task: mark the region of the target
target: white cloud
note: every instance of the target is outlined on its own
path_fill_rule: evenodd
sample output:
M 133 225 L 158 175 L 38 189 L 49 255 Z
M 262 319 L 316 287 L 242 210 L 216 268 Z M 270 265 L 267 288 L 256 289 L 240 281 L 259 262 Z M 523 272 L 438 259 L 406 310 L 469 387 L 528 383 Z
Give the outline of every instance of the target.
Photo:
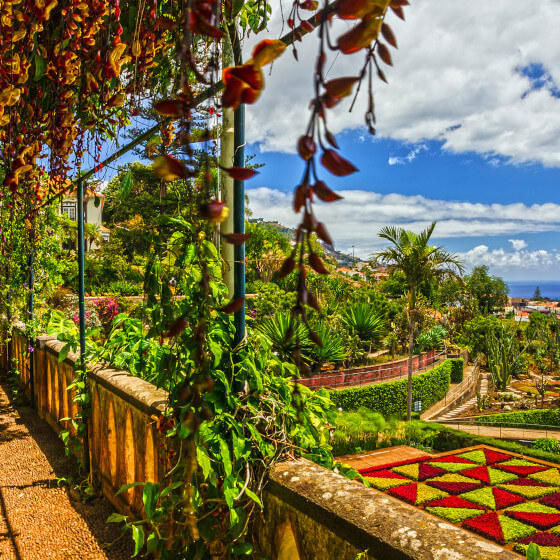
M 459 253 L 459 257 L 463 260 L 468 268 L 481 265 L 486 265 L 490 267 L 493 272 L 509 274 L 511 271 L 526 270 L 535 271 L 542 276 L 545 270 L 560 266 L 560 255 L 556 250 L 548 251 L 543 249 L 532 251 L 521 250 L 507 251 L 502 248 L 490 250 L 488 246 L 484 245 L 479 245 L 468 251 L 463 253 Z
M 508 241 L 511 243 L 514 250 L 518 251 L 527 247 L 527 242 L 521 239 L 509 239 Z
M 417 156 L 420 152 L 427 149 L 427 146 L 424 144 L 419 144 L 412 149 L 406 156 L 402 157 L 393 156 L 389 157 L 388 162 L 389 165 L 401 165 L 412 162 Z
M 560 82 L 560 45 L 557 28 L 559 6 L 557 0 L 528 0 L 524 2 L 473 0 L 469 2 L 443 2 L 439 0 L 421 0 L 406 8 L 407 22 L 402 22 L 395 17 L 388 18 L 399 42 L 399 50 L 393 52 L 394 67 L 386 69 L 389 85 L 378 82 L 376 88 L 378 135 L 414 143 L 429 139 L 441 140 L 445 149 L 457 152 L 473 151 L 487 155 L 492 163 L 499 162 L 498 156 L 517 163 L 535 161 L 551 166 L 560 166 L 560 100 L 552 94 Z M 275 63 L 262 96 L 257 104 L 248 107 L 247 131 L 250 141 L 259 141 L 263 149 L 293 151 L 297 137 L 302 133 L 308 118 L 308 102 L 312 95 L 314 57 L 317 50 L 317 35 L 310 33 L 298 47 L 299 63 L 288 52 Z M 328 112 L 329 126 L 334 133 L 362 126 L 365 96 L 361 96 L 353 113 L 348 113 L 349 101 Z M 338 56 L 328 77 L 356 74 L 363 58 L 361 53 L 356 56 Z M 542 64 L 546 73 L 536 88 L 519 70 L 531 64 Z M 272 36 L 280 36 L 280 10 L 276 10 L 270 26 Z M 351 24 L 338 22 L 334 29 L 333 36 Z M 247 42 L 253 44 L 262 38 L 258 36 Z
M 344 199 L 335 203 L 316 204 L 317 218 L 324 221 L 334 240 L 337 248 L 347 251 L 354 245 L 357 256 L 366 257 L 383 245 L 377 234 L 382 227 L 392 224 L 418 231 L 425 228 L 434 220 L 438 222 L 433 238 L 451 238 L 496 236 L 500 235 L 515 236 L 525 233 L 560 232 L 560 204 L 549 203 L 528 205 L 520 203 L 506 204 L 487 204 L 429 199 L 422 196 L 408 196 L 397 194 L 382 194 L 360 190 L 341 191 Z M 262 187 L 247 191 L 254 217 L 275 220 L 292 228 L 298 223 L 299 215 L 295 215 L 291 206 L 292 194 Z M 522 250 L 524 241 L 515 237 L 510 240 L 515 250 Z

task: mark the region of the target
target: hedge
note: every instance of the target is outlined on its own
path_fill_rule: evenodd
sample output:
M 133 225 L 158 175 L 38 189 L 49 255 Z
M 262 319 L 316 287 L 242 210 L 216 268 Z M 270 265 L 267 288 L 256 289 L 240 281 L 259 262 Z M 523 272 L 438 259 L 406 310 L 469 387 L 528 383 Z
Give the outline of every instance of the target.
M 450 360 L 451 364 L 451 371 L 450 378 L 452 383 L 459 383 L 463 381 L 464 375 L 464 368 L 465 364 L 463 358 L 458 358 Z
M 335 405 L 345 410 L 354 410 L 362 407 L 383 414 L 386 418 L 396 416 L 400 417 L 406 413 L 407 395 L 407 378 L 379 384 L 340 389 L 329 390 L 329 396 Z M 423 411 L 445 397 L 449 389 L 452 366 L 452 360 L 446 360 L 445 362 L 426 372 L 413 376 L 412 401 L 422 401 Z
M 493 414 L 477 418 L 476 422 L 480 424 L 497 425 L 500 423 L 507 423 L 521 425 L 526 425 L 531 424 L 536 425 L 560 427 L 560 409 L 538 409 L 540 410 L 521 411 Z
M 554 463 L 560 463 L 560 458 L 558 454 L 548 452 L 537 449 L 527 447 L 518 443 L 472 434 L 458 430 L 439 424 L 425 422 L 425 427 L 435 432 L 433 439 L 430 438 L 433 449 L 440 452 L 449 451 L 479 445 L 485 445 L 528 456 Z

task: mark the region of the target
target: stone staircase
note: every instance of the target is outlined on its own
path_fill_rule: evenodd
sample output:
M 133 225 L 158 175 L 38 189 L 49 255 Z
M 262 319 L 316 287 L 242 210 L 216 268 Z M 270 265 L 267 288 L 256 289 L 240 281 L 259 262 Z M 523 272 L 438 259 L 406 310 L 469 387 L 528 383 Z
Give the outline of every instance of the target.
M 478 397 L 474 396 L 455 408 L 440 415 L 435 416 L 431 420 L 436 422 L 441 421 L 445 421 L 455 419 L 463 413 L 468 409 L 477 404 L 477 398 Z M 484 376 L 481 380 L 480 389 L 480 394 L 484 396 L 488 394 L 489 386 L 488 377 Z

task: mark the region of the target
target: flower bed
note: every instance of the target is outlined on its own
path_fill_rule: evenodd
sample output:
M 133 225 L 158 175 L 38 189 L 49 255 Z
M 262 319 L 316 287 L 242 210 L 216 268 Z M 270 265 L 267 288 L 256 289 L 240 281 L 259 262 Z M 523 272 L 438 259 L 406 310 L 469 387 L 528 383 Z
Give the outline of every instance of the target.
M 560 560 L 560 469 L 490 448 L 481 446 L 477 448 L 433 457 L 425 457 L 380 466 L 360 471 L 374 486 L 390 495 L 422 509 L 431 514 L 504 545 L 510 544 L 516 551 L 524 553 L 531 542 L 537 542 L 544 560 Z

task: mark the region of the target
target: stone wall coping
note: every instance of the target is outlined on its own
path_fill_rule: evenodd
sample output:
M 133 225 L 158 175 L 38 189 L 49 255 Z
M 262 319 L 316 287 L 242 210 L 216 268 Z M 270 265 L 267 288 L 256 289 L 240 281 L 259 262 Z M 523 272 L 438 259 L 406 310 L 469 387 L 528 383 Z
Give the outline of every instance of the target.
M 319 522 L 343 539 L 360 550 L 368 550 L 372 557 L 385 560 L 492 560 L 519 560 L 520 556 L 498 545 L 400 501 L 306 460 L 301 459 L 276 464 L 271 471 L 266 490 Z
M 98 383 L 130 404 L 148 415 L 159 415 L 164 411 L 168 396 L 167 391 L 158 388 L 149 382 L 124 371 L 108 368 L 102 364 L 87 364 L 90 370 L 89 379 Z M 58 340 L 53 336 L 43 335 L 37 337 L 36 344 L 41 348 L 57 356 L 65 343 Z M 73 368 L 79 358 L 79 353 L 69 352 L 64 362 Z

